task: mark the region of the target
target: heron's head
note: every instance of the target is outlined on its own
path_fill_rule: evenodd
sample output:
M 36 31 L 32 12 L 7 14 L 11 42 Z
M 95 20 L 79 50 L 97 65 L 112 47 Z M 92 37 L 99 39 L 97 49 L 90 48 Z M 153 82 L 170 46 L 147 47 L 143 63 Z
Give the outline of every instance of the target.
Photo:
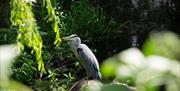
M 81 40 L 78 36 L 77 34 L 72 34 L 72 35 L 65 37 L 62 38 L 63 41 L 65 41 L 69 42 L 70 45 L 73 46 L 71 45 L 78 46 L 80 43 L 81 45 Z
M 72 35 L 65 37 L 62 38 L 62 40 L 67 41 L 71 41 L 77 38 L 79 36 L 76 34 L 72 34 Z

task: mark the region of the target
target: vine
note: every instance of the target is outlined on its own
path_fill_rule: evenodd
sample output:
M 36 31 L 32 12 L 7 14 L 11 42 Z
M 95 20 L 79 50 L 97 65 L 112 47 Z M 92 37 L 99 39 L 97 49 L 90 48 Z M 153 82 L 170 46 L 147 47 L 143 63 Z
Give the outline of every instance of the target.
M 55 38 L 54 45 L 58 46 L 61 42 L 59 31 L 58 22 L 58 18 L 55 13 L 55 11 L 50 0 L 45 0 L 46 6 L 46 8 L 48 12 L 48 21 L 50 22 L 54 22 L 52 23 L 53 25 L 53 29 L 56 35 L 55 34 Z
M 38 71 L 40 71 L 41 75 L 45 71 L 44 67 L 44 63 L 42 57 L 42 46 L 43 42 L 39 33 L 38 32 L 38 27 L 36 23 L 36 20 L 34 19 L 34 15 L 32 11 L 32 2 L 27 0 L 26 1 L 26 2 L 22 0 L 11 0 L 10 2 L 11 12 L 11 16 L 10 21 L 11 19 L 12 26 L 18 27 L 19 31 L 18 30 L 17 43 L 22 51 L 24 49 L 24 45 L 26 45 L 31 48 L 32 48 L 32 53 L 34 53 L 35 51 L 36 57 L 36 58 L 38 66 Z
M 36 58 L 38 66 L 38 71 L 40 71 L 42 77 L 42 73 L 45 71 L 44 67 L 44 63 L 42 57 L 42 48 L 43 42 L 41 37 L 38 31 L 38 27 L 35 20 L 34 15 L 32 11 L 32 5 L 33 0 L 12 0 L 10 1 L 11 9 L 11 18 L 10 18 L 12 25 L 13 26 L 17 27 L 19 30 L 18 29 L 17 43 L 22 51 L 23 49 L 24 51 L 24 45 L 26 45 L 31 48 L 32 48 L 32 53 L 34 53 L 35 51 L 36 57 Z M 48 21 L 51 22 L 52 22 L 53 28 L 54 33 L 56 34 L 55 37 L 54 45 L 58 46 L 61 42 L 59 30 L 58 23 L 58 18 L 55 13 L 55 11 L 50 0 L 43 0 L 43 8 L 46 4 L 46 8 L 48 13 Z

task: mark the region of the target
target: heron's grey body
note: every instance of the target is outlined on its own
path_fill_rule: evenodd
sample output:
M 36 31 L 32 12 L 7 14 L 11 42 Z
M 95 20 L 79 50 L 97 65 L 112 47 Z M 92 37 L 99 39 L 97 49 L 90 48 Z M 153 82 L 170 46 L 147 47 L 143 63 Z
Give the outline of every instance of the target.
M 72 51 L 73 51 L 75 55 L 79 60 L 79 61 L 86 70 L 89 76 L 91 76 L 95 79 L 101 79 L 101 75 L 99 67 L 99 64 L 95 56 L 92 52 L 85 44 L 81 44 L 81 39 L 76 35 L 74 34 L 68 37 L 65 38 L 68 38 L 70 40 L 69 43 L 70 46 Z
M 89 75 L 90 75 L 94 78 L 99 79 L 101 79 L 101 75 L 99 70 L 99 66 L 98 62 L 96 58 L 90 49 L 84 44 L 80 44 L 78 47 L 77 51 L 78 53 L 78 57 L 80 61 L 81 59 L 82 64 L 90 64 L 88 65 L 83 65 L 86 69 Z

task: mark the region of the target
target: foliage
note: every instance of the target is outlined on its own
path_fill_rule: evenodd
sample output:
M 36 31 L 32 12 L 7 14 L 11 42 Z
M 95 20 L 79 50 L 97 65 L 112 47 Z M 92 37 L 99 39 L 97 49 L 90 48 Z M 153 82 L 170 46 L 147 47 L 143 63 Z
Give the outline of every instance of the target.
M 157 56 L 156 52 L 155 51 L 154 55 L 152 51 L 147 51 L 146 49 L 145 53 L 149 52 L 150 54 L 146 57 L 144 56 L 142 52 L 137 49 L 133 48 L 126 50 L 115 56 L 106 60 L 102 65 L 102 68 L 101 68 L 103 76 L 106 78 L 113 77 L 117 80 L 119 81 L 136 87 L 136 90 L 134 91 L 158 91 L 162 89 L 166 89 L 166 91 L 179 91 L 179 87 L 178 85 L 180 81 L 180 76 L 178 72 L 180 71 L 179 66 L 180 68 L 180 64 L 178 61 L 180 60 L 174 60 L 167 58 L 159 56 Z M 169 35 L 171 35 L 171 41 L 175 42 L 175 44 L 173 44 L 170 46 L 176 46 L 176 44 L 179 40 L 176 39 L 176 35 L 175 35 L 171 33 L 161 33 L 161 36 L 164 36 L 164 38 L 169 38 Z M 162 46 L 160 42 L 160 45 L 156 45 L 152 50 L 156 50 L 156 48 L 164 48 L 163 51 L 167 50 L 165 49 L 166 47 L 169 48 L 165 42 Z M 144 48 L 149 49 L 147 48 L 152 48 L 152 47 L 148 45 L 152 45 L 153 42 L 148 40 L 145 45 Z M 172 53 L 173 54 L 169 54 L 169 56 L 170 58 L 175 55 Z M 168 51 L 174 51 L 169 49 L 168 49 Z M 162 55 L 158 52 L 159 53 L 158 55 Z M 152 40 L 155 41 L 156 39 Z M 164 88 L 160 88 L 163 87 L 164 85 Z M 163 42 L 165 41 L 160 41 Z
M 105 15 L 103 11 L 103 9 L 98 6 L 97 7 L 93 7 L 88 1 L 89 0 L 81 0 L 79 1 L 72 1 L 71 10 L 69 11 L 63 11 L 60 7 L 58 14 L 60 18 L 60 28 L 62 32 L 63 35 L 69 35 L 75 33 L 82 37 L 90 37 L 107 35 L 111 33 L 116 32 L 115 30 L 118 30 L 125 26 L 127 24 L 125 24 L 121 26 L 121 24 L 113 19 L 114 18 L 110 18 L 108 19 Z
M 17 26 L 19 28 L 19 32 L 17 38 L 18 45 L 22 48 L 20 49 L 24 49 L 24 45 L 26 45 L 33 48 L 32 54 L 34 51 L 36 54 L 36 58 L 38 65 L 38 69 L 41 73 L 41 75 L 43 71 L 44 73 L 44 65 L 42 57 L 42 40 L 40 34 L 39 34 L 37 29 L 38 29 L 36 22 L 35 18 L 34 20 L 34 15 L 32 11 L 31 1 L 27 2 L 23 2 L 22 0 L 11 0 L 10 4 L 11 6 L 11 18 L 12 26 Z
M 1 29 L 0 36 L 0 43 L 10 43 L 15 42 L 16 36 L 19 47 L 23 48 L 24 50 L 20 56 L 13 65 L 12 70 L 12 74 L 11 78 L 18 81 L 22 82 L 31 87 L 35 90 L 40 91 L 65 91 L 78 80 L 81 78 L 79 75 L 84 76 L 85 72 L 81 73 L 78 73 L 81 68 L 77 61 L 77 60 L 65 43 L 58 47 L 57 46 L 61 43 L 59 29 L 60 29 L 62 36 L 67 35 L 75 33 L 81 36 L 79 37 L 86 38 L 100 36 L 108 36 L 112 34 L 117 33 L 121 30 L 122 27 L 126 26 L 127 22 L 123 23 L 117 22 L 115 19 L 107 17 L 104 13 L 103 9 L 98 6 L 94 6 L 89 3 L 88 0 L 73 0 L 70 11 L 66 11 L 62 9 L 60 5 L 50 0 L 41 0 L 36 2 L 41 2 L 41 6 L 37 6 L 40 4 L 32 4 L 31 1 L 36 1 L 34 0 L 15 0 L 11 0 L 11 19 L 12 25 L 11 29 Z M 138 49 L 131 49 L 123 52 L 115 58 L 111 58 L 103 63 L 102 68 L 103 77 L 104 77 L 103 81 L 106 81 L 106 78 L 115 78 L 117 81 L 125 83 L 131 86 L 136 86 L 138 90 L 154 91 L 165 85 L 166 89 L 169 91 L 169 89 L 176 91 L 178 91 L 177 84 L 179 84 L 179 75 L 177 74 L 178 70 L 179 63 L 174 60 L 179 60 L 179 38 L 175 34 L 169 33 L 162 33 L 160 34 L 152 34 L 148 41 L 144 44 L 143 55 Z M 127 86 L 114 84 L 103 84 L 99 91 L 110 90 L 114 91 L 118 90 L 129 91 L 129 87 L 128 89 Z M 38 75 L 38 70 L 46 70 L 46 74 L 45 74 L 39 79 Z M 6 82 L 13 83 L 14 88 L 18 82 L 11 80 Z M 34 63 L 34 60 L 40 61 L 38 68 L 34 68 L 38 65 Z M 94 91 L 95 88 L 90 86 L 89 91 Z M 52 44 L 56 45 L 56 48 L 52 47 Z M 32 53 L 31 55 L 29 51 L 32 49 Z M 40 7 L 43 9 L 41 10 L 36 7 Z M 153 55 L 161 55 L 159 56 L 151 56 Z M 58 2 L 63 1 L 61 0 L 57 0 Z M 43 37 L 41 39 L 40 33 Z M 52 40 L 49 36 L 54 38 Z M 34 13 L 36 17 L 34 19 Z M 37 19 L 37 25 L 35 19 Z M 25 85 L 19 85 L 20 87 Z
M 35 64 L 33 58 L 32 60 L 33 56 L 32 58 L 33 55 L 30 55 L 24 52 L 25 53 L 21 54 L 19 58 L 17 59 L 13 65 L 12 70 L 13 73 L 11 77 L 12 78 L 18 81 L 20 81 L 27 84 L 30 84 L 30 82 L 34 82 L 35 75 L 36 77 L 37 75 L 37 69 L 35 68 Z
M 48 10 L 48 15 L 49 19 L 48 20 L 49 22 L 53 22 L 53 29 L 56 35 L 55 34 L 55 39 L 54 44 L 57 46 L 61 43 L 59 31 L 58 24 L 58 18 L 55 13 L 55 11 L 52 5 L 50 0 L 45 0 L 46 4 L 47 12 Z
M 24 49 L 24 45 L 26 45 L 31 48 L 32 48 L 32 53 L 35 52 L 36 54 L 36 58 L 38 65 L 38 69 L 41 73 L 45 71 L 44 66 L 42 55 L 42 40 L 40 35 L 38 31 L 39 28 L 38 27 L 36 23 L 36 19 L 35 21 L 34 16 L 32 9 L 32 2 L 30 1 L 12 0 L 11 3 L 11 18 L 12 26 L 16 26 L 19 30 L 17 40 L 18 44 L 20 45 L 22 49 Z M 48 21 L 51 22 L 52 22 L 53 29 L 56 35 L 55 34 L 55 38 L 54 45 L 58 46 L 59 45 L 61 41 L 59 37 L 60 37 L 59 33 L 58 22 L 58 18 L 55 14 L 55 11 L 52 5 L 50 0 L 42 0 L 44 4 L 45 3 L 43 7 L 45 7 L 45 4 L 48 12 Z
M 15 38 L 16 40 L 17 33 L 16 29 L 2 28 L 0 28 L 0 44 L 9 44 L 14 43 L 16 42 Z

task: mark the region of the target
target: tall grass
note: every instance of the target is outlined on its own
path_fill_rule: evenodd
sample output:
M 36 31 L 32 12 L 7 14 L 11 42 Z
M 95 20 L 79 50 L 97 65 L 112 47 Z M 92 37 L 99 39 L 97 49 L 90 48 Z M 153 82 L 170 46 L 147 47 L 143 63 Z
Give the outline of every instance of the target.
M 110 33 L 112 33 L 118 30 L 120 30 L 121 26 L 120 25 L 122 24 L 116 21 L 112 18 L 108 18 L 106 17 L 104 11 L 103 13 L 103 9 L 98 6 L 97 7 L 93 7 L 88 1 L 89 0 L 81 0 L 79 1 L 73 1 L 71 7 L 70 11 L 67 11 L 59 10 L 60 23 L 60 27 L 63 35 L 68 35 L 74 33 L 75 33 L 82 37 L 87 37 L 102 36 L 107 35 Z

